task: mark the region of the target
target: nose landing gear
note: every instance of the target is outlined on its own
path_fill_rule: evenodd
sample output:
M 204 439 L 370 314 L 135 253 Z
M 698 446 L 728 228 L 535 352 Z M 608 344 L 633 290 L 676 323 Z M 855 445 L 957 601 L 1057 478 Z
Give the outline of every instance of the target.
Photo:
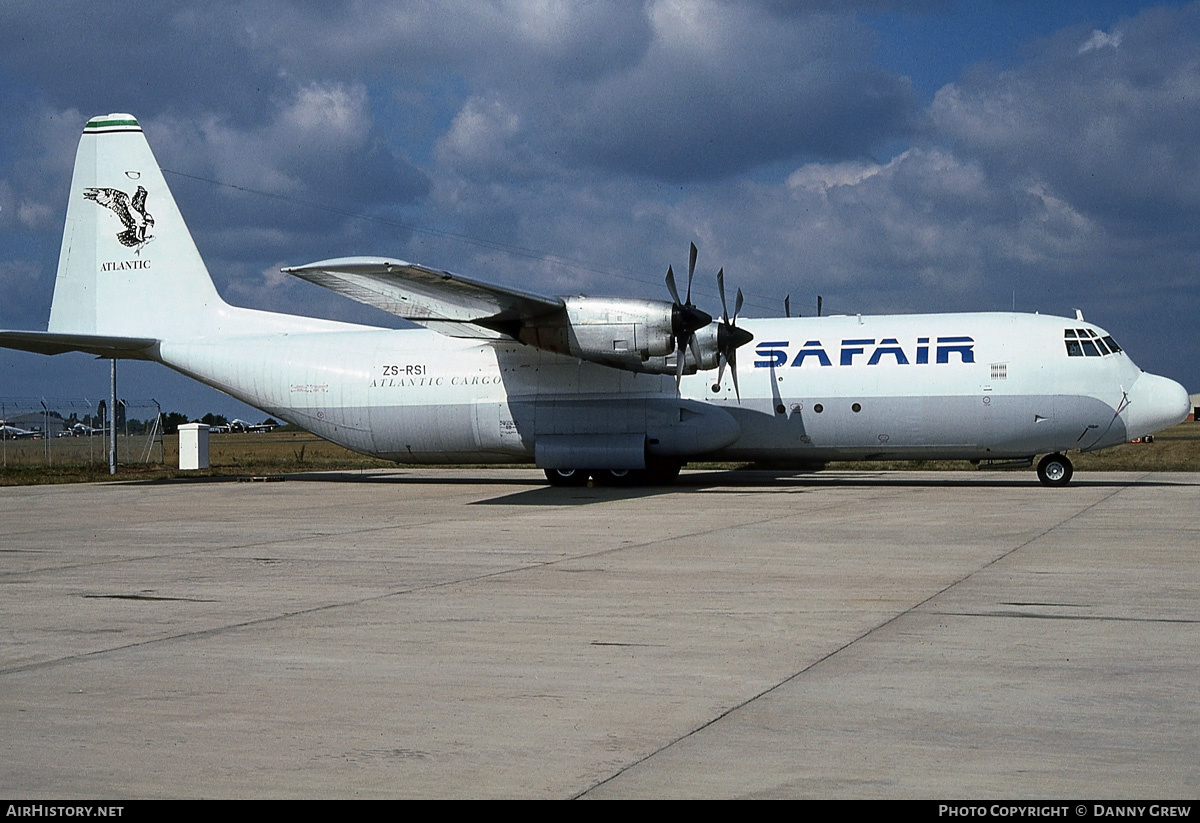
M 1037 475 L 1041 483 L 1048 486 L 1057 487 L 1067 486 L 1073 475 L 1073 466 L 1071 462 L 1066 456 L 1057 453 L 1048 455 L 1042 458 L 1037 467 Z

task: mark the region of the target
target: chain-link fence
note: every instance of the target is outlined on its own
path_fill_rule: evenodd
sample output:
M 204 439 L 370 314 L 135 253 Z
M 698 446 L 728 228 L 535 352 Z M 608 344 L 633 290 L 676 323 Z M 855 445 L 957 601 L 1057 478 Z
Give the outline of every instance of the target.
M 158 403 L 153 400 L 118 400 L 111 419 L 107 400 L 48 398 L 0 398 L 0 467 L 107 465 L 109 458 L 110 419 L 116 423 L 117 460 L 119 464 L 149 463 L 160 464 L 164 463 L 163 416 Z

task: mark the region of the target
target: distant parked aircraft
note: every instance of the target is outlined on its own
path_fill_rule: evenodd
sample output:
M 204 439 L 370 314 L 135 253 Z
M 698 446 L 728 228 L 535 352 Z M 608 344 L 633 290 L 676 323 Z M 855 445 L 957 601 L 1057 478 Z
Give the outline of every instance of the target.
M 101 430 L 96 429 L 81 422 L 78 422 L 66 428 L 59 436 L 88 437 L 102 433 Z
M 229 429 L 234 432 L 253 433 L 260 433 L 273 431 L 278 426 L 267 423 L 257 424 L 252 424 L 246 421 L 234 417 L 229 426 Z

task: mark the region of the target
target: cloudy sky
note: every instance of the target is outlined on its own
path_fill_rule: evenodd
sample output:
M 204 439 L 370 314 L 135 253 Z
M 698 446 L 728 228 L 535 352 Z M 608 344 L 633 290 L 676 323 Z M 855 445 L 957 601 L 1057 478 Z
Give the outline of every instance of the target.
M 1072 316 L 1074 307 L 1111 332 L 1141 366 L 1200 390 L 1200 360 L 1194 353 L 1200 290 L 1200 4 L 1119 2 L 663 0 L 446 0 L 442 2 L 124 2 L 5 0 L 0 12 L 0 257 L 0 328 L 46 328 L 75 144 L 89 116 L 129 111 L 140 120 L 222 294 L 236 304 L 397 326 L 395 321 L 278 272 L 280 267 L 351 254 L 384 254 L 538 292 L 664 297 L 666 265 L 684 266 L 690 240 L 702 249 L 696 289 L 701 306 L 716 312 L 715 268 L 745 290 L 749 316 L 781 315 L 784 295 L 805 315 L 822 294 L 827 313 L 1021 310 Z M 0 351 L 0 398 L 106 396 L 108 365 L 79 354 L 50 358 Z M 122 365 L 122 396 L 158 399 L 165 408 L 251 417 L 258 413 L 150 363 Z

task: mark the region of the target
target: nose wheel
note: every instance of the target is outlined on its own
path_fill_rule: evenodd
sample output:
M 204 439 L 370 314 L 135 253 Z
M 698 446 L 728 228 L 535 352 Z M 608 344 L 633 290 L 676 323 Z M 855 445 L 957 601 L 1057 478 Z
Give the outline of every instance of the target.
M 1040 482 L 1045 485 L 1056 487 L 1066 486 L 1070 481 L 1073 475 L 1073 465 L 1067 457 L 1061 454 L 1050 454 L 1042 458 L 1037 467 L 1037 474 Z

